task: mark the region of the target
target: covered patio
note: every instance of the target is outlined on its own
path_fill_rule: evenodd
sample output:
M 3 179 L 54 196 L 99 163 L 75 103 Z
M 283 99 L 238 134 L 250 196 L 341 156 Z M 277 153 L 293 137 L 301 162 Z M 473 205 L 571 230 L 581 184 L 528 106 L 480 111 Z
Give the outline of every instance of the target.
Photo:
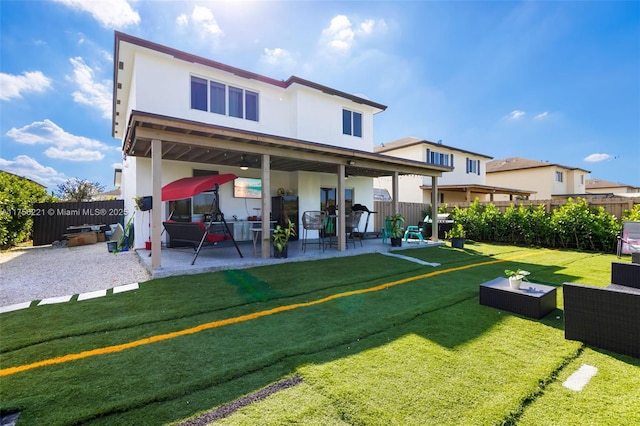
M 194 265 L 190 265 L 195 253 L 192 247 L 166 248 L 160 250 L 162 268 L 152 268 L 152 262 L 151 251 L 143 250 L 136 250 L 141 262 L 147 269 L 153 278 L 160 278 L 170 276 L 195 274 L 233 269 L 244 269 L 257 266 L 281 264 L 286 263 L 354 256 L 370 253 L 377 253 L 395 255 L 402 255 L 402 251 L 410 249 L 442 246 L 444 242 L 427 240 L 423 242 L 416 240 L 403 241 L 402 247 L 391 247 L 389 241 L 385 242 L 373 235 L 369 235 L 363 242 L 362 247 L 357 241 L 355 247 L 350 240 L 347 249 L 341 251 L 334 247 L 327 247 L 324 251 L 316 245 L 310 244 L 306 251 L 302 251 L 302 240 L 289 241 L 288 258 L 263 257 L 259 245 L 255 254 L 252 242 L 239 242 L 238 245 L 244 257 L 239 257 L 235 247 L 231 241 L 225 241 L 216 246 L 210 246 L 202 249 Z M 274 249 L 269 245 L 268 250 Z
M 345 177 L 354 176 L 370 177 L 391 176 L 393 181 L 392 195 L 395 212 L 398 205 L 398 176 L 403 175 L 431 176 L 434 188 L 432 202 L 437 209 L 437 178 L 452 168 L 364 151 L 349 149 L 313 142 L 229 128 L 138 111 L 132 111 L 126 130 L 123 149 L 125 156 L 145 157 L 151 159 L 152 200 L 160 200 L 163 183 L 163 161 L 168 160 L 239 167 L 243 166 L 261 170 L 262 187 L 261 212 L 272 212 L 271 197 L 274 193 L 270 179 L 272 171 L 326 173 L 336 175 L 338 216 L 337 249 L 322 252 L 309 250 L 301 257 L 293 242 L 291 261 L 312 257 L 337 255 L 355 249 L 347 249 L 345 226 Z M 152 249 L 151 256 L 142 254 L 143 259 L 155 276 L 166 274 L 171 275 L 175 254 L 169 256 L 156 249 L 161 247 L 163 214 L 163 208 L 153 208 L 150 220 Z M 214 248 L 216 259 L 224 259 L 226 265 L 239 264 L 255 265 L 257 261 L 271 262 L 271 242 L 267 239 L 261 239 L 258 255 L 241 258 L 235 253 L 225 260 L 222 250 Z M 262 235 L 269 235 L 269 221 L 262 221 Z M 376 251 L 373 240 L 365 240 L 369 250 Z M 253 255 L 253 246 L 246 245 L 245 253 Z M 432 235 L 437 235 L 437 221 L 433 226 Z M 206 267 L 200 259 L 195 267 Z M 188 261 L 184 261 L 184 266 L 190 266 Z M 187 257 L 193 254 L 187 250 Z

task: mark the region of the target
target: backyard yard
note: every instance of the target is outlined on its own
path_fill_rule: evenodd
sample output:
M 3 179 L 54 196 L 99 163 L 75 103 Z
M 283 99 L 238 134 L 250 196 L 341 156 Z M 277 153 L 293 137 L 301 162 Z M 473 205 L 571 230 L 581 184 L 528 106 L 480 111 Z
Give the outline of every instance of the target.
M 163 424 L 208 424 L 248 425 L 267 424 L 378 425 L 627 425 L 640 424 L 640 360 L 591 347 L 564 338 L 561 284 L 569 282 L 608 286 L 613 255 L 467 242 L 463 250 L 443 246 L 403 250 L 402 255 L 440 265 L 434 267 L 376 253 L 161 279 L 140 283 L 140 289 L 94 299 L 35 307 L 0 315 L 0 402 L 3 415 L 20 413 L 17 425 L 70 424 L 120 425 Z M 557 309 L 538 320 L 478 304 L 479 284 L 504 275 L 504 269 L 524 269 L 531 272 L 530 281 L 557 287 Z M 571 390 L 562 384 L 584 364 L 598 370 L 581 390 Z

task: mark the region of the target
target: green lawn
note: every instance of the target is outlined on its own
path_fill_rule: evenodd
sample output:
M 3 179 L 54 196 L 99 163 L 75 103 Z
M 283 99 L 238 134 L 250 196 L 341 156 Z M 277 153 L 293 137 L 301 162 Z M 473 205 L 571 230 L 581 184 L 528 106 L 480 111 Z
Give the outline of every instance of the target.
M 299 375 L 304 383 L 274 394 L 219 421 L 223 424 L 422 425 L 566 424 L 599 425 L 640 424 L 640 360 L 593 348 L 563 338 L 562 291 L 558 291 L 558 309 L 539 321 L 478 305 L 478 285 L 503 274 L 505 268 L 530 270 L 532 281 L 558 286 L 567 281 L 607 286 L 613 255 L 468 243 L 463 251 L 445 247 L 404 250 L 402 254 L 442 264 L 435 268 L 376 254 L 162 279 L 142 283 L 139 290 L 86 301 L 39 307 L 0 315 L 0 403 L 3 413 L 21 411 L 19 425 L 88 424 L 117 425 L 177 423 L 250 394 L 284 378 Z M 561 383 L 584 363 L 595 366 L 599 372 L 581 392 L 569 391 Z

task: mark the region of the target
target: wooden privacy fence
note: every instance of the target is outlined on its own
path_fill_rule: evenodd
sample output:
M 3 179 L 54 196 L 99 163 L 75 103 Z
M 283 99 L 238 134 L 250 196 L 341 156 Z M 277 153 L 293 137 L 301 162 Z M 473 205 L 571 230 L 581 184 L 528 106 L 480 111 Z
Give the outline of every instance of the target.
M 621 220 L 625 210 L 631 210 L 634 204 L 640 204 L 640 197 L 590 197 L 586 200 L 593 208 L 603 207 L 605 211 Z M 512 204 L 516 207 L 520 205 L 528 206 L 533 205 L 534 207 L 543 204 L 548 212 L 567 204 L 567 199 L 552 199 L 550 200 L 521 200 L 507 201 L 479 202 L 483 205 L 491 203 L 504 213 L 508 207 Z M 399 205 L 399 213 L 405 217 L 407 225 L 417 225 L 424 217 L 423 211 L 428 210 L 431 205 L 419 203 L 401 203 Z M 372 220 L 374 225 L 373 230 L 378 233 L 384 226 L 385 216 L 397 213 L 393 211 L 393 203 L 389 201 L 375 201 L 373 210 L 378 213 L 372 216 Z M 469 207 L 471 203 L 467 202 L 459 202 L 447 205 L 447 211 L 452 211 L 455 205 L 462 209 Z
M 55 241 L 60 240 L 69 226 L 90 225 L 109 225 L 119 223 L 123 224 L 125 214 L 124 205 L 124 200 L 111 200 L 107 201 L 77 202 L 35 203 L 33 211 L 33 246 L 50 244 Z

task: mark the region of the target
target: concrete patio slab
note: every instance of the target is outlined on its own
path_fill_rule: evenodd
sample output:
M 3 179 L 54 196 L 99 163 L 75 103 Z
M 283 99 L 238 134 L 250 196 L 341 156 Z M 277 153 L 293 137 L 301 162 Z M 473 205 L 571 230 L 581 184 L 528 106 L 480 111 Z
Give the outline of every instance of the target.
M 260 253 L 253 255 L 253 246 L 251 242 L 241 242 L 237 244 L 244 257 L 240 257 L 232 243 L 224 242 L 217 246 L 203 248 L 193 266 L 191 265 L 195 252 L 192 248 L 162 248 L 161 255 L 161 269 L 151 270 L 151 258 L 148 250 L 136 250 L 141 260 L 152 276 L 152 278 L 160 278 L 170 276 L 195 274 L 233 269 L 245 269 L 258 266 L 271 265 L 293 262 L 308 261 L 358 255 L 370 253 L 392 253 L 410 249 L 442 246 L 443 242 L 426 241 L 419 244 L 405 244 L 401 247 L 392 247 L 387 243 L 383 243 L 381 238 L 370 239 L 364 238 L 362 248 L 358 245 L 354 248 L 351 241 L 347 250 L 341 252 L 334 248 L 328 247 L 324 250 L 310 244 L 306 251 L 302 251 L 302 241 L 289 241 L 288 258 L 262 258 Z

